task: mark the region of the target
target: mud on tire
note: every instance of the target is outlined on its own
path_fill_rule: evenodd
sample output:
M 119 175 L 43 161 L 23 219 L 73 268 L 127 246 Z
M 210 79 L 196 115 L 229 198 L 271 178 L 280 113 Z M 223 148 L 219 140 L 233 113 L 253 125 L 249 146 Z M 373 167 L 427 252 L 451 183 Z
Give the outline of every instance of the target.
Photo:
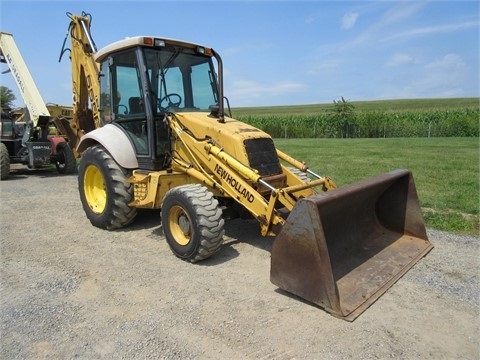
M 133 186 L 125 181 L 129 175 L 129 171 L 120 167 L 113 159 L 109 153 L 100 145 L 94 145 L 86 150 L 82 155 L 79 166 L 78 174 L 80 198 L 85 212 L 92 225 L 103 229 L 112 230 L 124 227 L 133 221 L 137 213 L 137 209 L 128 205 L 133 199 Z

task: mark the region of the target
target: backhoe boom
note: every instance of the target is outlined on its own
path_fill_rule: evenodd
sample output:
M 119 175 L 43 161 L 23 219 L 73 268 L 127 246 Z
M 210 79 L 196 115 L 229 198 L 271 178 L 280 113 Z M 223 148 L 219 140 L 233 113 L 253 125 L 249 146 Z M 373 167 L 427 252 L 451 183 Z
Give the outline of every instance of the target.
M 99 109 L 99 94 L 100 90 L 99 79 L 100 70 L 94 58 L 97 48 L 91 37 L 90 30 L 91 17 L 83 12 L 81 16 L 68 13 L 70 21 L 66 37 L 61 50 L 59 61 L 61 60 L 65 52 L 70 51 L 70 55 L 72 71 L 73 99 L 73 120 L 70 124 L 71 128 L 71 138 L 69 139 L 73 147 L 77 146 L 80 139 L 84 134 L 102 126 Z M 71 49 L 66 49 L 65 47 L 68 36 L 70 36 L 71 42 Z

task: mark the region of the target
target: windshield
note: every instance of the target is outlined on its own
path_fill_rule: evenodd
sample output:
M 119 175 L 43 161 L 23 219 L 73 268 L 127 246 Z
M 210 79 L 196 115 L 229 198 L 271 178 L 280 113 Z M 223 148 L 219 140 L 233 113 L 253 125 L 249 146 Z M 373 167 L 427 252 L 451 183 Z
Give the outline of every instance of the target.
M 169 147 L 168 131 L 165 127 L 164 116 L 166 112 L 193 111 L 210 111 L 211 106 L 218 106 L 218 91 L 215 70 L 211 57 L 197 52 L 193 49 L 180 47 L 168 46 L 152 48 L 140 47 L 131 48 L 112 54 L 101 63 L 100 90 L 100 108 L 101 118 L 104 124 L 112 122 L 123 128 L 131 140 L 138 155 L 147 156 L 154 151 L 157 158 L 165 155 L 166 151 L 164 147 Z M 146 120 L 152 115 L 152 122 Z M 149 140 L 149 135 L 155 138 Z
M 218 105 L 217 89 L 213 64 L 210 57 L 197 54 L 191 50 L 180 48 L 164 48 L 160 49 L 156 48 L 151 49 L 147 48 L 144 52 L 145 56 L 145 61 L 150 84 L 150 90 L 154 98 L 151 102 L 156 102 L 156 110 L 161 113 L 168 111 L 208 111 L 210 106 L 214 105 Z

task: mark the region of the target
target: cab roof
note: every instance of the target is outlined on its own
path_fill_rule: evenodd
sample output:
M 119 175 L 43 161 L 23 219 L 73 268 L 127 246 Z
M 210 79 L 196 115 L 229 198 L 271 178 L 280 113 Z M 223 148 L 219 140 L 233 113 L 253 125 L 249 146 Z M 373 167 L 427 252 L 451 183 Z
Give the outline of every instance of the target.
M 164 46 L 167 45 L 179 46 L 194 49 L 199 47 L 206 48 L 201 45 L 180 40 L 150 36 L 136 36 L 134 37 L 129 37 L 106 46 L 98 51 L 95 55 L 95 59 L 98 63 L 102 61 L 113 52 L 115 52 L 126 49 L 138 46 L 143 46 L 154 47 L 155 41 L 164 42 Z

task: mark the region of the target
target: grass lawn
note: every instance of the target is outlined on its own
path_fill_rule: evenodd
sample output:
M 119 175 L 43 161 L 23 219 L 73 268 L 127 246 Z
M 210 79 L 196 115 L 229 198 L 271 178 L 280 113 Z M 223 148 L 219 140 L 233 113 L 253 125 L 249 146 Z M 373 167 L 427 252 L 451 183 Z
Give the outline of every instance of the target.
M 275 139 L 276 146 L 298 160 L 305 161 L 310 168 L 321 175 L 329 176 L 340 186 L 344 185 L 399 168 L 408 169 L 412 171 L 427 227 L 443 230 L 479 235 L 479 138 L 388 138 L 386 139 Z

